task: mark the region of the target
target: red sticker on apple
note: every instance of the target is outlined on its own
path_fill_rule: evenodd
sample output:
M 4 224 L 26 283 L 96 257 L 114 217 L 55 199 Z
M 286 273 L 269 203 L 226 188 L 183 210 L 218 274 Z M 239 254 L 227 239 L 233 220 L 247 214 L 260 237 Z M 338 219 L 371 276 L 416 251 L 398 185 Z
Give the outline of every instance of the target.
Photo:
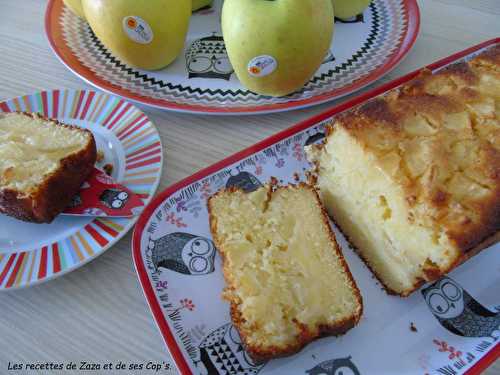
M 256 77 L 263 77 L 268 75 L 272 73 L 276 70 L 277 66 L 277 60 L 273 57 L 269 55 L 261 55 L 251 59 L 247 66 L 247 70 L 250 75 Z
M 141 18 L 137 16 L 127 16 L 123 18 L 122 26 L 125 33 L 129 38 L 135 42 L 142 44 L 149 44 L 153 39 L 153 32 L 151 28 L 147 22 Z

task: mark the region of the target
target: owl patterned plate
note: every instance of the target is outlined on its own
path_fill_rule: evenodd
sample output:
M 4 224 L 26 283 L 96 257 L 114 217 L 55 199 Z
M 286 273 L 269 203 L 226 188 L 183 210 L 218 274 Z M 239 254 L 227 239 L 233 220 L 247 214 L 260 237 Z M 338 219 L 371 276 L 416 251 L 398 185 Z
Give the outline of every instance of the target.
M 48 38 L 54 52 L 67 67 L 87 82 L 104 90 L 147 105 L 183 112 L 222 114 L 265 113 L 295 109 L 325 102 L 353 92 L 373 82 L 391 70 L 408 53 L 416 38 L 419 27 L 419 13 L 416 0 L 374 0 L 365 12 L 346 22 L 336 21 L 333 44 L 323 63 L 313 78 L 301 91 L 282 98 L 273 98 L 255 94 L 245 89 L 239 82 L 228 59 L 220 29 L 220 12 L 222 0 L 215 0 L 212 8 L 199 11 L 192 16 L 185 49 L 174 63 L 159 71 L 144 71 L 133 68 L 113 56 L 97 39 L 86 22 L 77 17 L 64 6 L 62 0 L 50 0 L 47 7 L 45 27 Z
M 361 323 L 342 337 L 317 340 L 294 356 L 259 364 L 253 363 L 242 348 L 241 341 L 230 321 L 229 305 L 220 298 L 224 285 L 220 261 L 210 235 L 206 202 L 208 197 L 222 187 L 238 186 L 248 191 L 260 186 L 273 175 L 284 184 L 305 179 L 305 170 L 311 167 L 304 158 L 303 146 L 322 140 L 324 124 L 337 114 L 416 77 L 417 71 L 374 90 L 280 133 L 254 146 L 228 158 L 172 186 L 155 198 L 142 214 L 134 231 L 133 242 L 134 261 L 144 292 L 170 353 L 182 374 L 245 374 L 322 375 L 405 374 L 477 374 L 500 355 L 500 296 L 497 289 L 500 284 L 500 243 L 481 253 L 432 285 L 428 285 L 405 299 L 387 295 L 366 267 L 348 246 L 343 236 L 334 228 L 347 261 L 363 296 L 365 310 Z M 500 42 L 497 38 L 428 66 L 434 70 L 471 55 Z
M 162 150 L 159 135 L 155 127 L 144 114 L 131 104 L 111 95 L 87 91 L 65 90 L 54 90 L 24 96 L 0 102 L 0 112 L 22 111 L 37 112 L 60 121 L 89 129 L 94 135 L 98 149 L 104 153 L 104 158 L 96 165 L 101 168 L 110 163 L 113 167 L 112 178 L 135 193 L 145 203 L 149 202 L 159 183 L 162 165 Z M 137 220 L 137 216 L 128 218 L 104 217 L 79 217 L 60 215 L 50 224 L 35 224 L 22 222 L 0 214 L 0 290 L 7 290 L 34 285 L 54 278 L 77 268 L 101 254 L 127 233 Z M 102 194 L 102 203 L 112 207 L 118 201 L 123 202 L 123 194 L 116 190 L 108 190 L 106 195 Z

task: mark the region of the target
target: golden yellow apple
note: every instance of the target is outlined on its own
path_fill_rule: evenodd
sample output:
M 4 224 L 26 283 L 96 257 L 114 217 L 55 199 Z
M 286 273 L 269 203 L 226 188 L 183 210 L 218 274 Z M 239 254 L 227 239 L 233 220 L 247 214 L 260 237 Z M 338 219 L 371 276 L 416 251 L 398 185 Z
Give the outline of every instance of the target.
M 192 8 L 192 0 L 81 0 L 86 18 L 95 34 L 105 46 L 120 59 L 131 65 L 142 69 L 151 70 L 161 69 L 172 62 L 182 52 L 187 32 Z

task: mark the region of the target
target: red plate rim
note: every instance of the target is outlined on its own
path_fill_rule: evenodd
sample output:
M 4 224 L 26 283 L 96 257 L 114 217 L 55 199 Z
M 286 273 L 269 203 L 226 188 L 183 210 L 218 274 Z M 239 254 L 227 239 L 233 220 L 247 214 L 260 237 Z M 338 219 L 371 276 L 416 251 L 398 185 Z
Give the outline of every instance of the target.
M 63 41 L 62 29 L 54 26 L 59 24 L 58 20 L 53 20 L 53 14 L 60 14 L 62 6 L 62 0 L 49 0 L 45 15 L 45 29 L 50 46 L 60 61 L 75 74 L 86 82 L 107 92 L 114 94 L 141 104 L 179 112 L 212 114 L 216 115 L 245 114 L 265 114 L 303 108 L 323 103 L 347 95 L 372 83 L 395 68 L 407 54 L 415 43 L 420 27 L 420 11 L 416 0 L 404 0 L 407 25 L 400 48 L 394 51 L 387 62 L 362 78 L 349 85 L 335 91 L 296 101 L 266 105 L 258 105 L 251 107 L 210 107 L 198 105 L 182 104 L 164 100 L 146 97 L 131 92 L 102 79 L 79 61 L 63 43 L 56 44 L 56 40 Z
M 494 38 L 454 54 L 383 85 L 291 127 L 265 139 L 210 166 L 205 168 L 165 189 L 154 198 L 143 211 L 133 231 L 132 246 L 134 264 L 145 296 L 165 343 L 179 370 L 184 375 L 193 375 L 171 331 L 158 303 L 144 265 L 140 248 L 141 233 L 145 230 L 147 222 L 158 206 L 172 194 L 184 187 L 236 162 L 264 149 L 311 126 L 398 86 L 414 78 L 424 69 L 434 70 L 490 45 L 500 43 L 500 38 Z M 500 356 L 500 342 L 466 372 L 467 375 L 478 375 Z

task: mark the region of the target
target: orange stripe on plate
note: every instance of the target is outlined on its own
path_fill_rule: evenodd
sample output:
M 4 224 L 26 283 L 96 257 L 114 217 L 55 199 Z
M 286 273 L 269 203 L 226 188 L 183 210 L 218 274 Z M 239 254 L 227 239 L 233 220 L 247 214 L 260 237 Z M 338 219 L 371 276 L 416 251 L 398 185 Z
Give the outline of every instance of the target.
M 25 257 L 26 253 L 27 252 L 22 252 L 21 254 L 20 252 L 16 263 L 13 270 L 10 275 L 5 287 L 8 288 L 9 288 L 13 285 L 17 275 Z
M 96 229 L 94 228 L 89 224 L 87 224 L 84 228 L 91 236 L 100 246 L 105 246 L 109 241 L 105 238 L 99 233 L 98 233 Z
M 0 285 L 2 284 L 13 263 L 16 256 L 16 254 L 11 254 L 5 267 L 0 275 Z
M 75 111 L 77 106 L 79 95 L 75 95 L 73 98 L 73 99 L 72 103 L 67 103 L 70 105 L 71 109 L 70 113 L 69 114 L 70 117 L 74 117 Z
M 98 219 L 94 221 L 94 225 L 95 224 L 102 229 L 107 233 L 113 237 L 116 237 L 118 234 L 118 232 L 114 230 L 115 229 L 109 227 L 101 221 Z
M 117 137 L 121 140 L 125 139 L 129 136 L 135 132 L 139 130 L 149 123 L 149 119 L 146 117 L 133 126 L 127 129 L 121 134 Z
M 126 145 L 124 145 L 125 147 L 125 149 L 129 149 L 140 143 L 144 141 L 144 139 L 150 136 L 150 135 L 154 133 L 152 132 L 148 134 L 146 134 L 133 142 L 130 143 Z
M 161 161 L 161 157 L 159 156 L 157 157 L 145 160 L 135 163 L 126 165 L 126 170 L 128 170 L 138 168 L 144 166 L 145 166 L 156 163 Z
M 132 127 L 146 117 L 144 113 L 136 113 L 130 121 L 126 122 L 125 122 L 114 129 L 115 133 L 118 138 L 120 138 L 123 133 Z
M 98 219 L 110 227 L 114 228 L 117 232 L 120 232 L 125 228 L 119 224 L 116 223 L 108 219 L 102 218 Z
M 123 119 L 123 118 L 127 112 L 132 106 L 132 104 L 131 103 L 127 103 L 125 107 L 121 110 L 119 114 L 116 115 L 112 122 L 108 125 L 107 126 L 108 129 L 112 129 L 116 124 L 118 122 Z
M 106 128 L 109 122 L 117 112 L 119 110 L 120 110 L 125 103 L 124 101 L 118 101 L 118 102 L 112 110 L 111 112 L 106 119 L 102 122 L 102 126 Z
M 27 281 L 31 281 L 33 272 L 34 266 L 36 259 L 36 252 L 34 251 L 32 252 L 31 252 L 29 256 L 31 257 L 30 268 L 29 266 Z
M 27 111 L 30 112 L 32 112 L 31 104 L 29 100 L 29 96 L 23 96 L 23 98 L 22 98 Z
M 71 237 L 70 240 L 72 247 L 72 248 L 75 252 L 79 260 L 82 261 L 84 258 L 78 245 L 78 244 L 74 238 L 75 237 Z
M 83 99 L 85 95 L 85 91 L 80 91 L 80 95 L 79 95 L 76 109 L 73 113 L 73 117 L 76 119 L 79 113 L 83 103 Z
M 99 107 L 96 112 L 93 119 L 91 120 L 94 122 L 96 122 L 97 118 L 101 116 L 104 106 L 105 108 L 106 100 L 104 99 L 104 95 L 101 94 L 100 97 L 101 102 L 100 103 Z
M 98 94 L 93 108 L 89 116 L 88 115 L 88 119 L 94 121 L 92 120 L 103 98 L 103 95 Z
M 132 184 L 130 185 L 137 184 L 148 184 L 152 183 L 156 181 L 156 179 L 155 177 L 151 177 L 149 178 L 135 179 L 125 180 L 120 184 L 127 185 Z
M 126 145 L 139 138 L 143 136 L 145 136 L 154 133 L 154 129 L 150 128 L 147 128 L 143 130 L 124 140 L 122 144 Z
M 83 236 L 78 232 L 76 235 L 80 241 L 87 252 L 90 256 L 94 255 L 94 253 L 91 247 Z
M 126 158 L 130 158 L 131 157 L 139 154 L 144 152 L 148 150 L 157 147 L 155 146 L 160 146 L 160 140 L 149 145 L 135 151 L 129 154 L 126 154 Z
M 159 168 L 154 168 L 156 169 L 152 169 L 136 172 L 132 173 L 128 173 L 123 177 L 127 178 L 139 176 L 152 174 L 158 172 L 159 170 Z
M 25 268 L 28 261 L 29 255 L 30 254 L 25 254 L 28 256 L 25 256 L 23 260 L 17 276 L 15 281 L 15 285 L 18 286 L 21 282 L 22 278 L 24 274 Z
M 15 104 L 16 111 L 21 111 L 21 108 L 20 103 L 18 98 L 16 98 L 13 100 L 14 106 Z
M 152 150 L 143 154 L 130 158 L 126 159 L 128 163 L 133 162 L 135 162 L 148 157 L 161 153 L 161 149 L 159 148 L 155 150 Z

